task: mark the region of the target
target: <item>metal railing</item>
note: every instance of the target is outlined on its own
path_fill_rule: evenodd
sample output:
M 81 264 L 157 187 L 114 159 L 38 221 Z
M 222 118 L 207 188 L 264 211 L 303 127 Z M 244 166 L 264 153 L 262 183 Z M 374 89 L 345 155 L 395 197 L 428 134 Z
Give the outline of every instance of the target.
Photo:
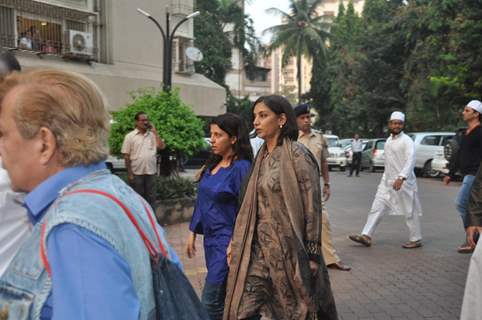
M 34 1 L 22 0 L 0 0 L 0 47 L 28 51 L 41 55 L 52 55 L 89 60 L 98 60 L 97 33 L 96 19 L 95 14 L 64 7 L 51 5 Z

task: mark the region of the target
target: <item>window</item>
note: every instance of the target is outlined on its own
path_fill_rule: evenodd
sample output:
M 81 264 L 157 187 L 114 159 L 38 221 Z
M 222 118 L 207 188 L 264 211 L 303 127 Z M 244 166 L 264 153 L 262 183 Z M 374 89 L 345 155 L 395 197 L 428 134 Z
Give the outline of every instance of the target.
M 451 140 L 454 138 L 454 135 L 450 135 L 452 136 L 443 136 L 442 139 L 442 144 L 440 145 L 444 146 Z
M 366 143 L 364 151 L 365 150 L 370 150 L 372 147 L 373 143 L 374 142 L 370 141 Z
M 381 140 L 379 141 L 377 141 L 376 144 L 375 149 L 380 150 L 384 150 L 385 141 Z
M 432 135 L 434 136 L 427 136 L 422 139 L 421 144 L 421 145 L 438 146 L 440 142 L 441 136 L 437 135 L 439 136 Z
M 182 37 L 177 37 L 173 42 L 172 55 L 173 71 L 180 73 L 195 73 L 194 65 L 193 61 L 187 57 L 185 52 L 187 48 L 192 47 L 193 41 L 190 39 Z
M 18 36 L 17 45 L 19 49 L 29 50 L 39 52 L 56 54 L 61 52 L 62 44 L 62 25 L 59 23 L 54 23 L 35 19 L 31 19 L 17 15 L 17 32 Z
M 92 2 L 88 0 L 55 0 L 42 2 L 38 1 L 6 1 L 7 4 L 13 3 L 12 7 L 1 6 L 6 0 L 0 0 L 0 47 L 13 48 L 34 52 L 38 54 L 47 54 L 58 55 L 68 58 L 82 59 L 87 60 L 96 59 L 98 55 L 96 45 L 98 38 L 97 28 L 95 23 L 96 19 L 93 12 L 81 11 L 67 7 L 68 4 L 84 6 Z

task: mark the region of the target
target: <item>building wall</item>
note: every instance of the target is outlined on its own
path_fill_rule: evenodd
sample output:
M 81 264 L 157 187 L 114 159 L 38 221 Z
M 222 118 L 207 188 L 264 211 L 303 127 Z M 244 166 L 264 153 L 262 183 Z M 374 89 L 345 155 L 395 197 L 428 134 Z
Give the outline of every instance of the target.
M 165 27 L 165 10 L 167 5 L 179 12 L 187 14 L 193 11 L 193 0 L 139 0 L 135 1 L 125 0 L 48 0 L 37 1 L 17 0 L 0 0 L 0 6 L 16 7 L 20 1 L 29 5 L 30 1 L 35 9 L 36 3 L 58 5 L 82 11 L 92 11 L 89 20 L 98 25 L 99 31 L 96 43 L 99 49 L 98 54 L 98 61 L 90 63 L 66 60 L 56 55 L 39 55 L 23 50 L 15 51 L 20 62 L 25 69 L 41 67 L 49 67 L 69 70 L 81 73 L 94 80 L 107 97 L 109 110 L 117 110 L 132 100 L 129 93 L 138 89 L 148 87 L 160 87 L 162 80 L 162 60 L 163 48 L 161 42 L 161 34 L 154 24 L 144 16 L 136 11 L 137 6 L 148 12 L 160 22 L 161 26 Z M 182 99 L 193 107 L 194 112 L 201 116 L 212 116 L 225 112 L 225 89 L 199 74 L 181 73 L 173 72 L 173 88 L 179 88 Z M 192 40 L 192 21 L 188 21 L 176 34 Z M 172 16 L 172 26 L 180 16 Z M 104 12 L 92 12 L 96 8 Z
M 349 5 L 349 0 L 324 0 L 318 8 L 318 11 L 317 9 L 319 15 L 331 16 L 336 17 L 338 14 L 338 10 L 340 2 L 343 1 L 345 8 Z M 362 13 L 365 0 L 352 0 L 354 7 L 356 13 L 360 14 Z

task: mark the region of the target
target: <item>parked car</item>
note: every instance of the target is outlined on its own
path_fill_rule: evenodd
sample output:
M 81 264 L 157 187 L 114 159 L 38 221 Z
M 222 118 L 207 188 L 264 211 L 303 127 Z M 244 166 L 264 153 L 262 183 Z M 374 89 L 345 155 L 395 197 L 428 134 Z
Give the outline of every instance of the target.
M 205 164 L 211 153 L 211 144 L 209 136 L 204 138 L 205 142 L 205 146 L 196 152 L 190 157 L 188 157 L 184 155 L 181 156 L 181 164 L 183 168 L 199 168 Z
M 347 161 L 344 150 L 340 145 L 338 136 L 334 135 L 329 135 L 325 134 L 324 137 L 326 140 L 328 145 L 328 149 L 329 155 L 327 160 L 329 169 L 330 170 L 335 167 L 339 168 L 341 172 L 344 171 L 347 165 Z
M 117 172 L 122 171 L 126 171 L 125 162 L 124 158 L 122 156 L 114 155 L 109 155 L 105 162 L 106 164 L 107 169 L 114 173 Z
M 384 148 L 386 140 L 385 138 L 374 139 L 368 140 L 362 153 L 361 167 L 362 169 L 367 168 L 372 172 L 378 169 L 384 169 Z
M 433 169 L 433 160 L 437 154 L 443 153 L 444 146 L 455 136 L 455 132 L 416 132 L 407 134 L 413 139 L 415 146 L 415 155 L 416 159 L 415 166 L 415 174 L 420 175 L 434 177 L 440 176 L 441 172 Z
M 346 138 L 344 139 L 340 139 L 339 141 L 340 147 L 344 149 L 348 146 L 351 145 L 352 139 L 350 138 Z
M 448 165 L 448 161 L 445 157 L 444 152 L 437 151 L 437 152 L 432 160 L 431 166 L 433 171 L 439 172 L 439 174 L 443 174 L 445 175 L 449 173 Z
M 353 156 L 352 148 L 351 143 L 352 138 L 351 140 L 350 138 L 350 144 L 346 144 L 344 147 L 345 156 L 347 159 L 347 165 L 351 165 Z M 361 139 L 362 141 L 363 150 L 365 148 L 367 141 L 367 139 Z

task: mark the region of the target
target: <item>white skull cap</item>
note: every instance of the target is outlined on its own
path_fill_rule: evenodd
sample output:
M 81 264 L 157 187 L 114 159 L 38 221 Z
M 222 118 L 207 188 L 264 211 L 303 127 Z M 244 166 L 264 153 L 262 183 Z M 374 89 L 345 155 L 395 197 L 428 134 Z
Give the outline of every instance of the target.
M 481 114 L 482 114 L 482 102 L 478 100 L 471 100 L 467 105 L 467 107 L 469 107 Z
M 404 113 L 397 111 L 396 111 L 392 113 L 390 117 L 390 121 L 394 120 L 398 120 L 404 122 L 405 122 L 405 117 Z

